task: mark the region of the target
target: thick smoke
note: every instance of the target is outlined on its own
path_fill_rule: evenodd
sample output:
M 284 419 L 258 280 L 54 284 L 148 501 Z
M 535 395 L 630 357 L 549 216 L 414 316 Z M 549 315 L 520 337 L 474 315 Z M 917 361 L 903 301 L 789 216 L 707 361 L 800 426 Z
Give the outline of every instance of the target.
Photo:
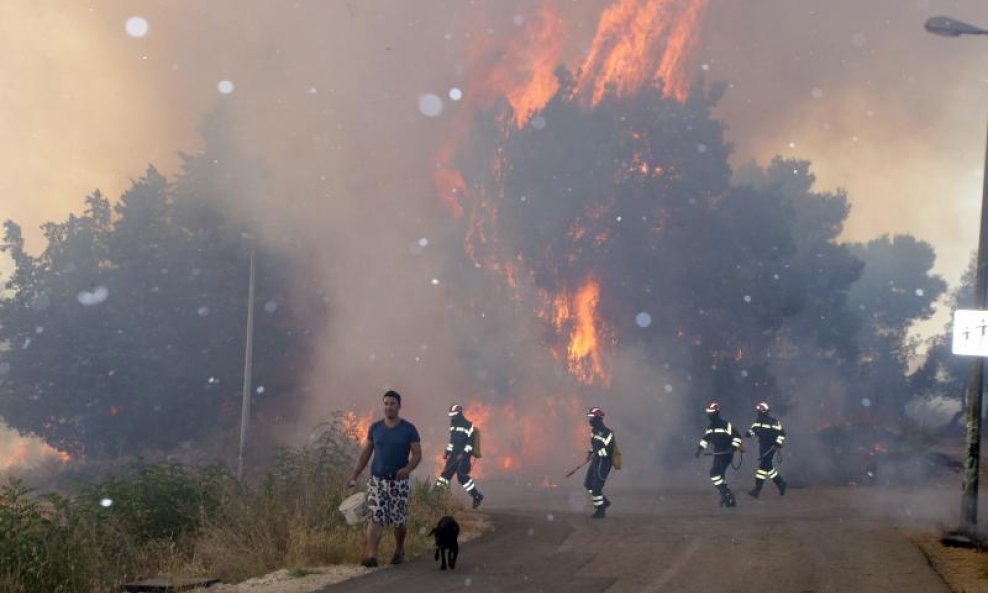
M 609 389 L 580 387 L 556 358 L 532 307 L 542 289 L 576 289 L 583 277 L 520 278 L 517 289 L 505 288 L 502 277 L 476 268 L 465 253 L 467 221 L 455 219 L 432 185 L 437 155 L 456 131 L 457 116 L 469 103 L 449 98 L 453 87 L 469 93 L 471 47 L 481 40 L 507 40 L 538 13 L 536 1 L 298 2 L 289 5 L 229 0 L 209 3 L 182 2 L 136 8 L 132 3 L 109 2 L 92 9 L 63 7 L 36 20 L 25 3 L 6 6 L 8 38 L 31 44 L 15 31 L 57 29 L 61 34 L 40 36 L 55 56 L 55 70 L 20 61 L 34 83 L 12 107 L 21 122 L 36 122 L 12 137 L 9 163 L 15 164 L 0 212 L 31 227 L 79 207 L 83 195 L 97 185 L 115 196 L 151 160 L 174 173 L 176 151 L 196 152 L 203 144 L 195 130 L 214 109 L 224 109 L 238 147 L 258 166 L 255 185 L 228 202 L 230 213 L 263 221 L 264 238 L 280 245 L 287 236 L 321 271 L 320 285 L 330 286 L 332 316 L 313 370 L 305 417 L 319 419 L 335 409 L 375 412 L 384 389 L 396 388 L 406 396 L 406 411 L 434 450 L 443 437 L 447 403 L 475 400 L 499 407 L 514 401 L 514 417 L 494 418 L 488 432 L 504 431 L 507 440 L 490 444 L 518 453 L 512 440 L 538 438 L 560 443 L 540 464 L 579 454 L 584 420 L 575 403 L 604 405 L 614 426 L 633 435 L 635 454 L 659 461 L 669 454 L 655 449 L 674 426 L 704 421 L 687 403 L 688 380 L 675 375 L 640 344 L 610 344 L 612 383 Z M 916 2 L 905 12 L 898 1 L 828 4 L 807 1 L 767 3 L 717 2 L 707 11 L 692 69 L 697 76 L 730 84 L 718 110 L 735 145 L 734 164 L 757 158 L 763 165 L 777 153 L 811 159 L 824 184 L 847 186 L 853 206 L 848 234 L 865 239 L 886 231 L 908 231 L 933 242 L 952 261 L 965 261 L 975 230 L 955 227 L 955 220 L 970 220 L 974 202 L 961 192 L 977 186 L 981 134 L 970 134 L 982 113 L 974 100 L 988 51 L 932 38 L 921 31 L 922 20 L 941 10 L 988 23 L 985 8 L 976 2 Z M 556 4 L 565 19 L 563 62 L 573 64 L 587 51 L 603 1 Z M 128 37 L 123 24 L 138 11 L 150 24 L 146 37 Z M 521 219 L 515 242 L 542 240 Z M 608 311 L 607 291 L 600 307 L 630 324 L 638 310 Z M 68 74 L 80 65 L 71 55 L 87 55 L 84 79 Z M 536 418 L 527 428 L 507 430 L 512 418 Z M 915 179 L 901 184 L 904 161 Z M 232 93 L 219 92 L 220 81 L 233 82 Z M 42 162 L 25 161 L 32 154 L 46 154 Z M 486 295 L 480 306 L 468 298 Z

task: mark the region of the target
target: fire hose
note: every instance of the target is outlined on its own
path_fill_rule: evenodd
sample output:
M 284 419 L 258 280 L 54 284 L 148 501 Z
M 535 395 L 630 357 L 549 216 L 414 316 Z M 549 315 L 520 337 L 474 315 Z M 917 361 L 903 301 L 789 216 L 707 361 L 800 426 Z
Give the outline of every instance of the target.
M 774 446 L 760 456 L 759 459 L 760 460 L 768 456 L 774 452 L 778 452 L 778 456 L 776 459 L 776 464 L 780 465 L 783 463 L 782 452 L 781 446 L 777 448 Z
M 743 463 L 743 452 L 739 450 L 738 453 L 739 462 L 736 466 L 731 462 L 731 467 L 737 471 L 742 467 Z M 733 455 L 734 451 L 727 451 L 723 452 L 705 453 L 702 455 L 708 456 Z
M 586 460 L 565 474 L 565 478 L 569 478 L 588 463 L 590 462 L 590 458 Z

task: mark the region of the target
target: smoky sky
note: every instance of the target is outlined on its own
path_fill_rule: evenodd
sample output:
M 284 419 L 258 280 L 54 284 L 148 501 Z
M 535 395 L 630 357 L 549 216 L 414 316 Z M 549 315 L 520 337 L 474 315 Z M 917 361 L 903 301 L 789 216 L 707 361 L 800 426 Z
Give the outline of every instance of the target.
M 262 156 L 277 178 L 277 194 L 301 193 L 324 198 L 318 206 L 343 218 L 354 214 L 354 202 L 334 195 L 338 189 L 404 194 L 403 211 L 421 213 L 433 204 L 427 189 L 429 159 L 458 107 L 445 94 L 470 78 L 469 46 L 506 40 L 544 4 L 564 15 L 565 60 L 574 64 L 588 49 L 599 14 L 609 3 L 601 0 L 476 2 L 299 2 L 275 5 L 259 2 L 170 3 L 167 7 L 149 2 L 95 2 L 42 8 L 19 0 L 4 5 L 3 42 L 11 58 L 0 100 L 5 126 L 2 216 L 21 220 L 28 229 L 77 209 L 82 195 L 98 186 L 114 197 L 151 161 L 174 173 L 177 150 L 192 151 L 201 145 L 196 129 L 204 114 L 220 105 L 233 106 L 246 148 Z M 708 5 L 689 68 L 694 75 L 731 85 L 719 109 L 735 146 L 734 163 L 765 162 L 776 154 L 810 159 L 823 188 L 847 187 L 854 207 L 845 236 L 858 241 L 889 232 L 910 232 L 933 243 L 941 254 L 938 269 L 954 282 L 973 248 L 976 231 L 965 223 L 978 208 L 988 85 L 988 49 L 983 38 L 943 39 L 924 32 L 921 23 L 931 15 L 947 14 L 976 23 L 988 22 L 988 8 L 975 0 L 772 1 L 750 2 L 719 0 Z M 446 99 L 446 109 L 437 119 L 424 118 L 416 109 L 417 96 L 428 91 Z M 143 39 L 128 36 L 123 25 L 133 15 L 148 19 L 149 31 Z M 235 91 L 226 97 L 216 90 L 220 80 L 233 81 Z
M 257 166 L 264 181 L 226 205 L 230 213 L 262 220 L 267 238 L 293 236 L 324 271 L 323 283 L 331 288 L 333 319 L 312 374 L 311 414 L 316 417 L 338 407 L 377 410 L 379 393 L 392 386 L 406 393 L 407 410 L 429 439 L 441 439 L 447 403 L 473 398 L 471 375 L 455 365 L 461 344 L 451 327 L 457 314 L 444 296 L 447 284 L 473 280 L 448 276 L 448 252 L 463 249 L 463 235 L 433 187 L 435 156 L 453 131 L 457 113 L 471 104 L 449 98 L 453 88 L 469 93 L 471 46 L 498 47 L 534 16 L 542 4 L 533 0 L 396 0 L 269 3 L 255 0 L 149 2 L 113 1 L 39 6 L 27 0 L 15 0 L 0 7 L 0 45 L 11 58 L 0 78 L 0 109 L 7 132 L 0 146 L 0 216 L 22 223 L 35 250 L 42 246 L 35 227 L 81 209 L 83 196 L 98 186 L 114 199 L 152 162 L 169 175 L 178 174 L 178 151 L 193 153 L 203 147 L 197 128 L 214 109 L 229 112 L 237 145 Z M 852 207 L 845 238 L 863 241 L 884 233 L 907 232 L 932 243 L 940 254 L 936 269 L 955 282 L 975 245 L 988 96 L 988 39 L 942 39 L 923 32 L 922 22 L 939 13 L 988 26 L 988 6 L 976 0 L 765 1 L 711 0 L 688 68 L 696 78 L 729 85 L 717 113 L 726 123 L 735 166 L 754 160 L 763 165 L 777 154 L 811 160 L 822 189 L 847 188 Z M 488 313 L 501 321 L 484 339 L 503 348 L 503 357 L 534 361 L 530 386 L 569 398 L 549 355 L 523 331 L 526 324 L 507 309 Z M 564 16 L 564 54 L 569 66 L 588 50 L 600 11 L 610 4 L 601 0 L 545 1 Z M 661 370 L 635 367 L 617 385 L 631 390 L 643 382 L 665 385 Z M 418 108 L 421 96 L 438 95 L 443 109 L 432 118 Z M 135 15 L 148 20 L 145 37 L 128 36 L 124 23 Z M 220 82 L 232 82 L 232 93 L 219 92 Z

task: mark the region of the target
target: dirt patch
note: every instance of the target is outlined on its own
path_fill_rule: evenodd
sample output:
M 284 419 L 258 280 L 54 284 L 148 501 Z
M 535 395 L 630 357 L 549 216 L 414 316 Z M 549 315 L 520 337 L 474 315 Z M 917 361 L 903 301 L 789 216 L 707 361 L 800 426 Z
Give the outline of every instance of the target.
M 971 549 L 948 547 L 942 544 L 939 536 L 928 533 L 908 533 L 909 537 L 921 550 L 934 568 L 941 576 L 950 588 L 957 593 L 988 593 L 988 552 Z
M 312 593 L 325 587 L 385 568 L 385 567 L 369 569 L 356 564 L 340 564 L 340 565 L 283 569 L 235 584 L 219 584 L 207 589 L 197 589 L 192 593 Z M 493 528 L 493 522 L 489 517 L 480 513 L 472 512 L 456 516 L 461 528 L 459 543 L 465 543 L 482 535 Z

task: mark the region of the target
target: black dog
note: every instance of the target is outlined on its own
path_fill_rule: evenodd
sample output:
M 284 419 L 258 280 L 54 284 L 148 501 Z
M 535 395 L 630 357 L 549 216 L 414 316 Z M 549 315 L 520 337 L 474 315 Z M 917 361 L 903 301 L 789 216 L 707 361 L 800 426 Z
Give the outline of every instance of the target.
M 449 569 L 454 570 L 458 554 L 458 543 L 457 539 L 459 534 L 460 528 L 456 520 L 450 516 L 445 516 L 440 519 L 435 528 L 430 531 L 429 535 L 434 536 L 436 545 L 435 558 L 436 562 L 442 558 L 441 570 L 446 570 L 448 561 Z

